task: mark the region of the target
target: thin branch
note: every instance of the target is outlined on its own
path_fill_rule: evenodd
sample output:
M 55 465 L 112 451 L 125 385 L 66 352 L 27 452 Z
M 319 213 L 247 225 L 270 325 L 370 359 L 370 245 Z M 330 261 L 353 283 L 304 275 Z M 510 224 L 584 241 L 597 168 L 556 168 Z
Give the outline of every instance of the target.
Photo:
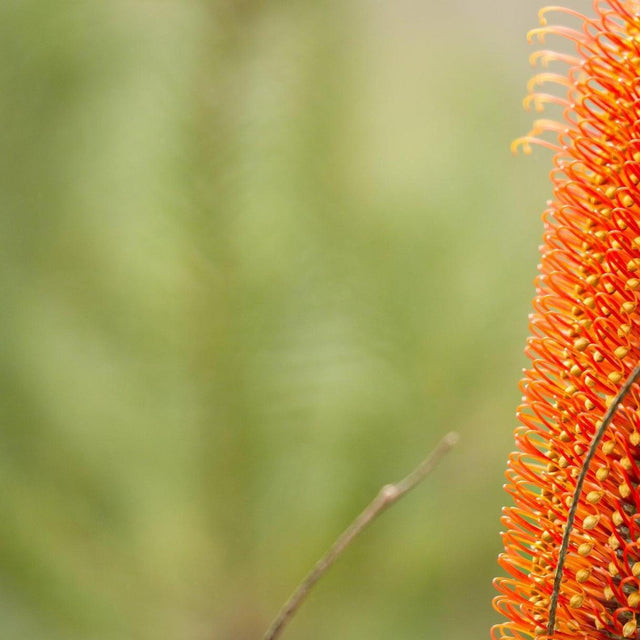
M 284 628 L 302 604 L 314 585 L 359 534 L 378 516 L 419 484 L 435 467 L 440 460 L 458 441 L 458 435 L 451 431 L 442 439 L 428 457 L 406 477 L 395 484 L 388 484 L 382 487 L 377 495 L 372 501 L 337 539 L 327 553 L 318 561 L 313 569 L 300 584 L 282 608 L 264 636 L 262 640 L 274 640 L 279 637 Z
M 580 496 L 587 473 L 598 446 L 601 441 L 617 410 L 635 382 L 640 378 L 640 364 L 638 364 L 628 377 L 606 412 L 602 423 L 595 434 L 577 479 L 576 485 L 563 536 L 559 553 L 554 582 L 552 595 L 549 608 L 549 617 L 547 629 L 547 638 L 552 639 L 555 629 L 555 622 L 564 565 L 568 549 L 570 536 L 573 526 Z

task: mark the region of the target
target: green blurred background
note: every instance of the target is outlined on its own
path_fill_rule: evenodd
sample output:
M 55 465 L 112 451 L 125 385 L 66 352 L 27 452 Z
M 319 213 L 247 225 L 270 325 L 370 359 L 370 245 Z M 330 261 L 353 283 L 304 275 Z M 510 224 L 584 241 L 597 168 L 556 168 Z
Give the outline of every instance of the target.
M 382 484 L 405 475 L 449 429 L 460 431 L 462 441 L 424 485 L 372 526 L 322 581 L 283 637 L 297 639 L 482 639 L 498 616 L 491 610 L 505 460 L 510 449 L 541 225 L 539 215 L 548 196 L 549 153 L 514 159 L 508 143 L 528 129 L 533 116 L 520 108 L 530 70 L 525 32 L 537 24 L 538 3 L 412 0 L 109 0 L 4 0 L 0 5 L 0 212 L 2 260 L 0 587 L 0 637 L 36 640 L 238 640 L 259 638 L 296 583 Z

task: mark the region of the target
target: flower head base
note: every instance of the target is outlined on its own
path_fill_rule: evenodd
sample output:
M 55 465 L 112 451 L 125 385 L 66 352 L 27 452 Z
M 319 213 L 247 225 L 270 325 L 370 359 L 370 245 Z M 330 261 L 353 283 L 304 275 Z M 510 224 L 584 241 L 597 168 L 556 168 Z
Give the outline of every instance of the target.
M 542 51 L 533 55 L 534 62 L 568 64 L 566 74 L 543 72 L 533 78 L 526 103 L 542 110 L 549 102 L 564 107 L 564 123 L 539 119 L 530 134 L 513 143 L 528 152 L 532 143 L 550 147 L 555 153 L 552 173 L 554 197 L 543 214 L 544 240 L 526 351 L 532 362 L 522 382 L 523 402 L 517 411 L 520 424 L 515 433 L 517 451 L 509 457 L 506 488 L 516 504 L 504 510 L 504 550 L 499 562 L 510 577 L 495 579 L 499 594 L 493 604 L 509 620 L 492 628 L 493 640 L 546 638 L 549 610 L 560 547 L 578 477 L 588 449 L 605 412 L 640 357 L 640 186 L 640 1 L 595 0 L 595 17 L 588 18 L 567 9 L 551 8 L 579 18 L 583 29 L 546 26 L 545 16 L 551 9 L 541 12 L 542 27 L 531 32 L 541 40 L 548 34 L 563 36 L 575 44 L 575 55 Z M 569 540 L 553 637 L 601 639 L 640 638 L 640 386 L 634 385 L 617 412 L 588 469 Z M 562 96 L 534 91 L 536 86 L 550 82 L 562 86 Z

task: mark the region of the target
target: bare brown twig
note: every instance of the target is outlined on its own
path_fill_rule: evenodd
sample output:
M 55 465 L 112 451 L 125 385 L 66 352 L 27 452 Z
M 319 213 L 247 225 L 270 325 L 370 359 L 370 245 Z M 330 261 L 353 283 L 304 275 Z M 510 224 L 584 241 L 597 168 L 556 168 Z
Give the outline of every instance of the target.
M 280 635 L 289 621 L 300 607 L 315 584 L 358 535 L 378 516 L 419 484 L 435 467 L 440 460 L 458 441 L 458 435 L 453 432 L 446 434 L 426 459 L 407 476 L 397 483 L 384 485 L 377 495 L 337 539 L 329 550 L 316 564 L 312 570 L 299 585 L 284 605 L 264 636 L 262 640 L 276 640 Z
M 573 526 L 581 492 L 590 464 L 601 441 L 617 410 L 635 382 L 640 378 L 640 364 L 638 364 L 628 377 L 606 412 L 602 422 L 594 437 L 584 461 L 577 481 L 560 548 L 549 609 L 549 616 L 547 630 L 547 638 L 551 639 L 554 635 L 556 614 L 565 561 L 568 549 L 570 536 Z

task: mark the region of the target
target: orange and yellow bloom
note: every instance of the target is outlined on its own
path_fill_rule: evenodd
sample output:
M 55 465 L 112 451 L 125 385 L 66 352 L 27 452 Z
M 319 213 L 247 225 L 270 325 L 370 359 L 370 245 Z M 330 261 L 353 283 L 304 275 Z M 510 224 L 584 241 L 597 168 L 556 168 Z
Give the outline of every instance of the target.
M 553 197 L 543 214 L 544 235 L 526 352 L 532 362 L 521 383 L 523 395 L 515 437 L 517 450 L 509 457 L 506 488 L 515 503 L 504 510 L 504 551 L 499 561 L 508 577 L 496 578 L 495 608 L 508 619 L 491 630 L 494 639 L 546 637 L 558 553 L 576 483 L 588 449 L 605 412 L 640 358 L 640 67 L 640 0 L 596 0 L 592 17 L 553 6 L 540 14 L 544 26 L 531 32 L 541 40 L 549 34 L 562 37 L 572 44 L 573 53 L 536 52 L 533 59 L 551 68 L 533 77 L 527 102 L 541 110 L 550 102 L 563 110 L 561 121 L 537 120 L 530 134 L 514 143 L 527 151 L 533 142 L 553 149 Z M 571 535 L 559 597 L 554 638 L 610 639 L 615 638 L 640 638 L 640 386 L 635 384 L 618 410 L 588 470 Z M 578 26 L 546 26 L 546 19 L 553 10 L 567 13 Z M 561 90 L 547 93 L 536 89 L 546 83 L 556 84 Z

